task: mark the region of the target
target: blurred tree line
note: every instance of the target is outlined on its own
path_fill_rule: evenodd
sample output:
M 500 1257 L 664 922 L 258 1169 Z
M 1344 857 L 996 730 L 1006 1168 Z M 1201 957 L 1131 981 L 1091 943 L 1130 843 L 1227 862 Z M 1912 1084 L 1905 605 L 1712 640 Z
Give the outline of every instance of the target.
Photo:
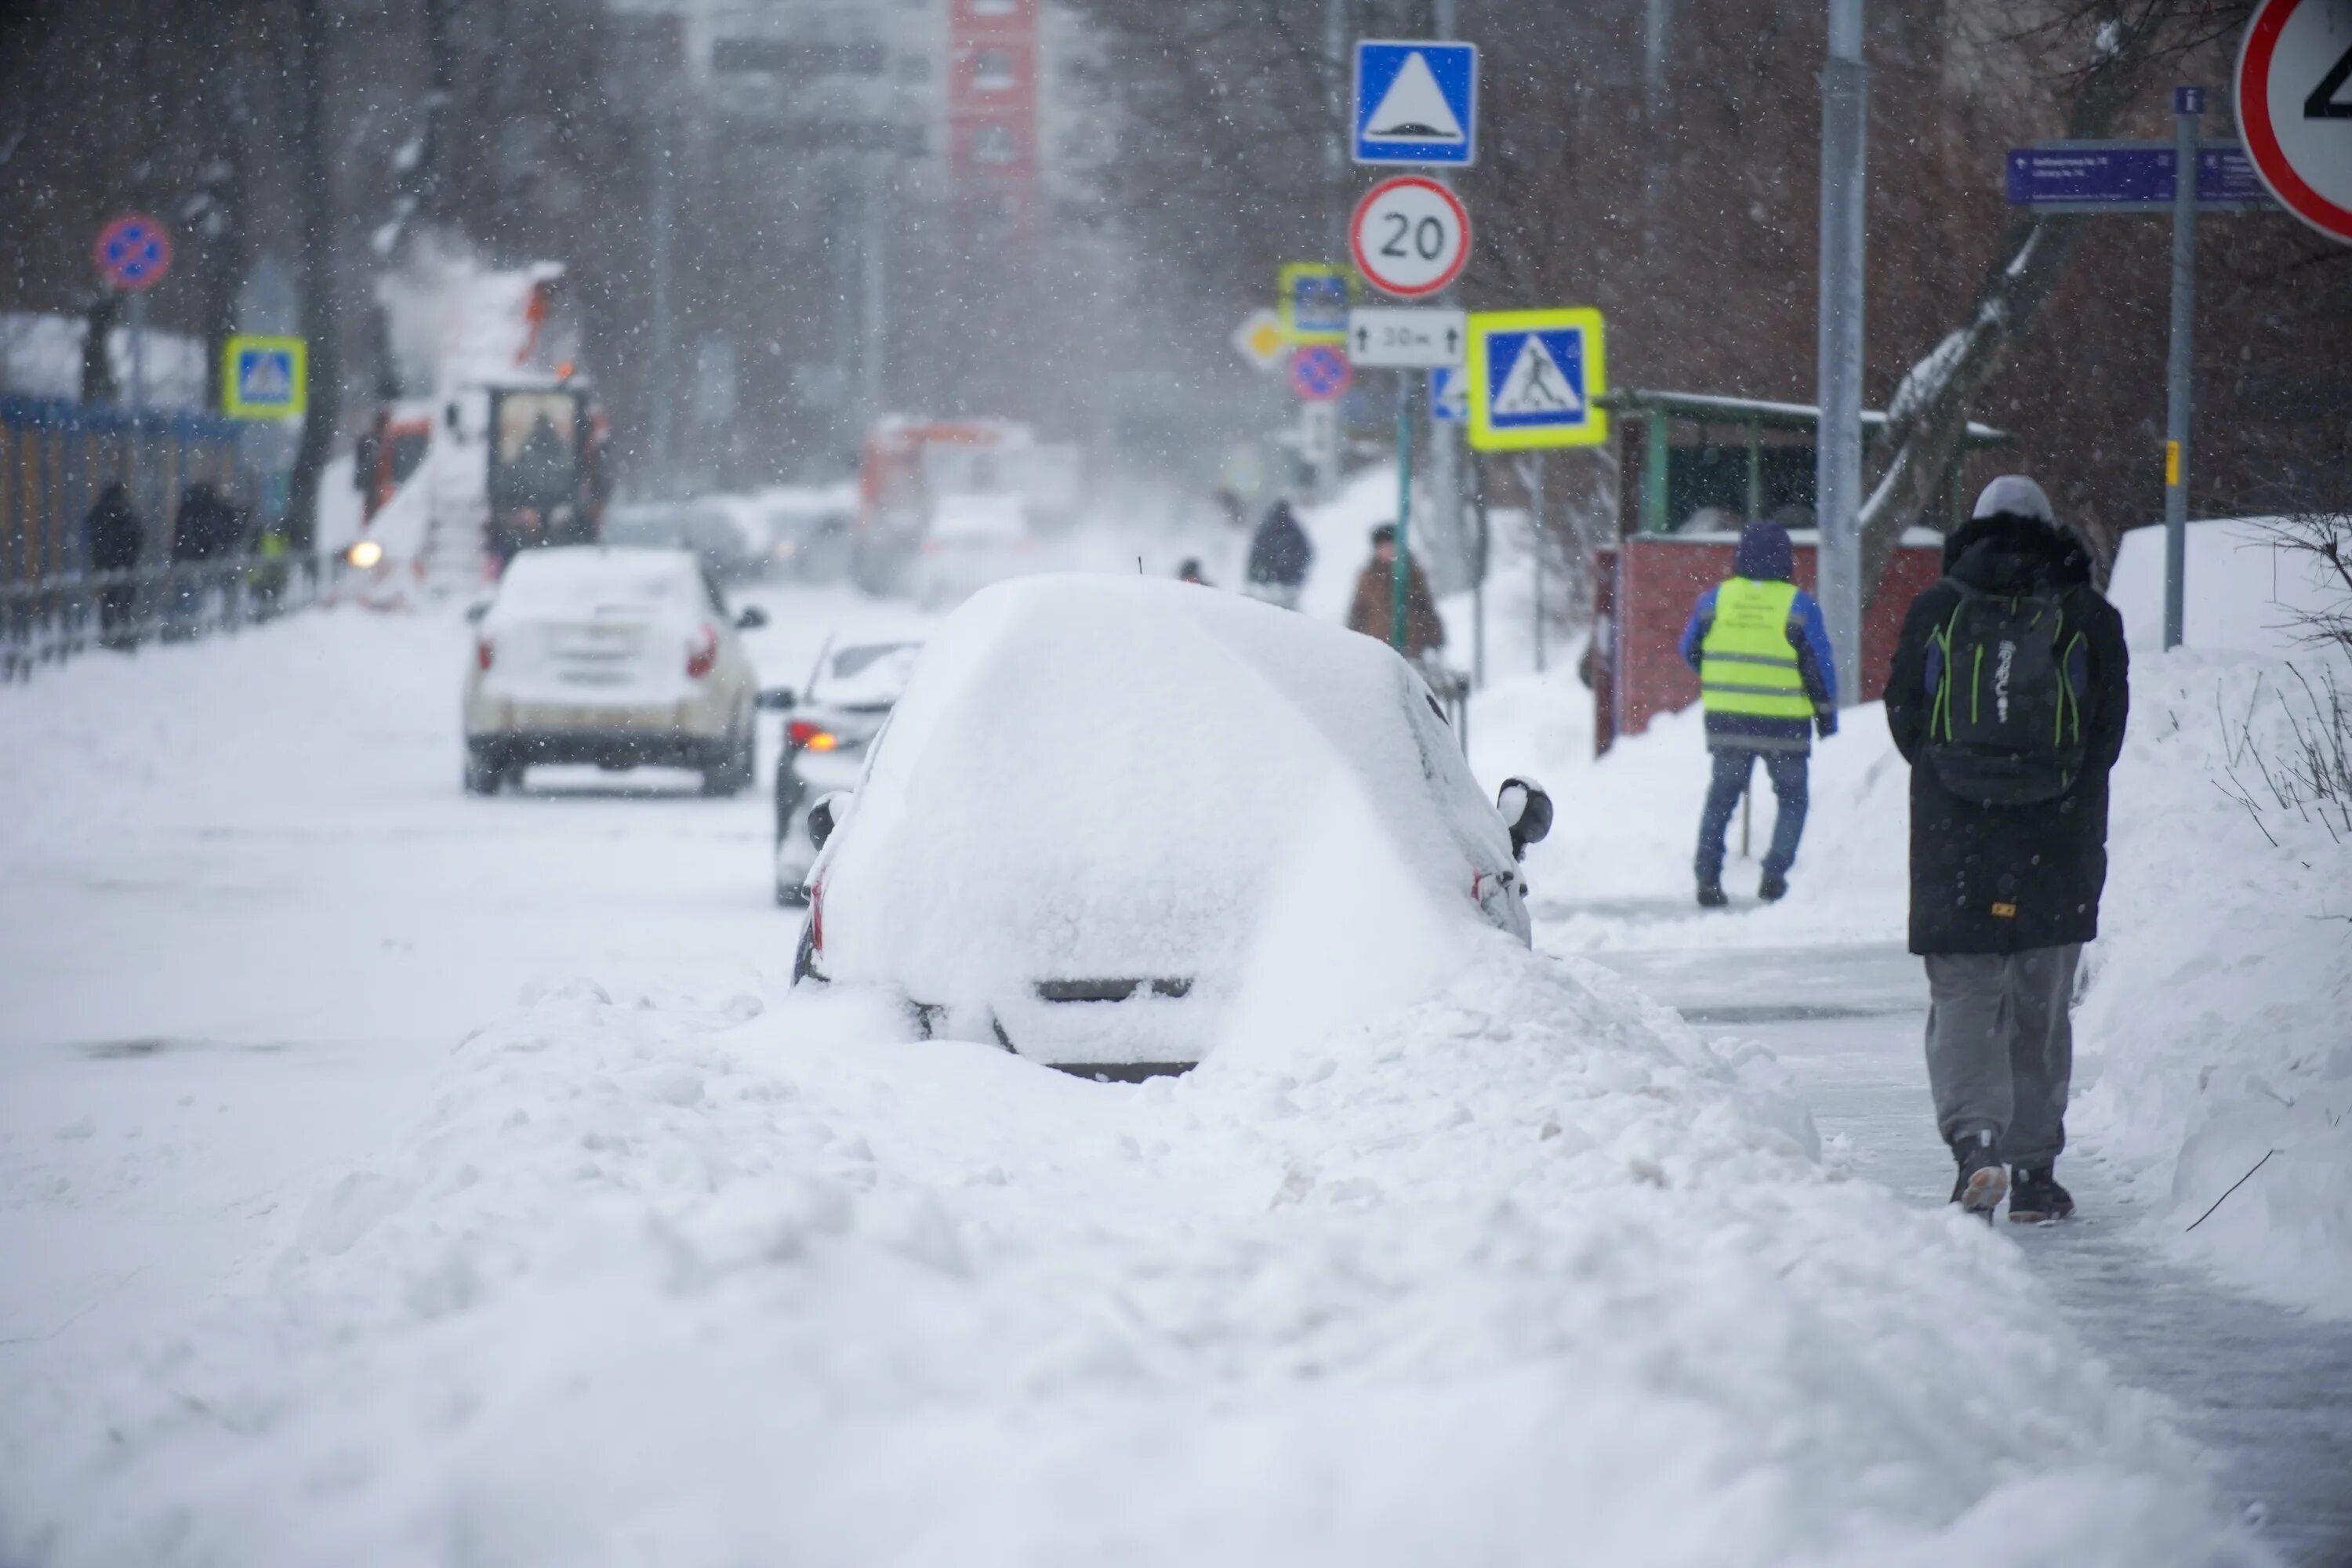
M 2206 139 L 2233 137 L 2228 77 L 2249 5 L 2231 0 L 1928 0 L 1867 7 L 1870 93 L 1865 399 L 1885 408 L 1915 363 L 1982 313 L 2002 329 L 1970 343 L 1947 409 L 1924 401 L 1870 459 L 1874 484 L 1907 437 L 1922 479 L 1890 486 L 1889 503 L 1939 501 L 1958 414 L 2011 431 L 2015 446 L 1969 459 L 1969 481 L 2012 466 L 2042 475 L 2058 506 L 2102 536 L 2161 517 L 2169 216 L 2046 220 L 2027 266 L 2011 270 L 2034 226 L 2003 202 L 2005 149 L 2064 135 L 2170 138 L 2174 82 L 2214 88 Z M 1827 26 L 1822 0 L 1593 0 L 1572 6 L 1459 0 L 1457 34 L 1483 46 L 1480 162 L 1459 181 L 1475 222 L 1475 250 L 1460 292 L 1472 309 L 1591 303 L 1608 313 L 1612 385 L 1814 401 L 1821 69 Z M 1120 68 L 1117 180 L 1121 211 L 1191 264 L 1169 281 L 1192 292 L 1202 332 L 1269 299 L 1279 261 L 1343 255 L 1343 214 L 1374 175 L 1329 156 L 1349 68 L 1326 48 L 1335 15 L 1338 37 L 1430 36 L 1433 0 L 1076 0 Z M 2276 213 L 2208 215 L 2200 226 L 2194 503 L 2198 515 L 2264 510 L 2352 488 L 2352 362 L 2318 345 L 2352 342 L 2352 254 Z M 1590 527 L 1616 491 L 1609 456 L 1568 459 L 1570 507 Z M 1940 506 L 1898 503 L 1895 528 Z

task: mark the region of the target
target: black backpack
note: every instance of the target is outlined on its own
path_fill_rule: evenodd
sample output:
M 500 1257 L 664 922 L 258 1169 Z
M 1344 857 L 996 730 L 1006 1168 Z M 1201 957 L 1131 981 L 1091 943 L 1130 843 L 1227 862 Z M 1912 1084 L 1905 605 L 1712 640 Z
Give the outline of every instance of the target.
M 2080 699 L 2087 670 L 2085 638 L 2069 628 L 2060 591 L 2045 588 L 2016 595 L 1991 595 L 1948 578 L 1959 595 L 1958 606 L 1931 637 L 1927 654 L 1928 758 L 1947 789 L 1963 799 L 1985 805 L 2017 805 L 2053 800 L 2067 793 L 2082 773 L 2084 759 Z

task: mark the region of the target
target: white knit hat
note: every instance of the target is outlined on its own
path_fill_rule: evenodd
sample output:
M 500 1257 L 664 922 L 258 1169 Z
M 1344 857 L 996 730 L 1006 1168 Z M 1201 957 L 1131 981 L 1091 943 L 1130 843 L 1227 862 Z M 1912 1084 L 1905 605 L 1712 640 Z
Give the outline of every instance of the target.
M 2000 513 L 2026 516 L 2054 525 L 2054 514 L 2047 495 L 2035 480 L 2021 475 L 2003 475 L 1991 481 L 1978 497 L 1972 514 L 1972 519 L 1980 519 Z

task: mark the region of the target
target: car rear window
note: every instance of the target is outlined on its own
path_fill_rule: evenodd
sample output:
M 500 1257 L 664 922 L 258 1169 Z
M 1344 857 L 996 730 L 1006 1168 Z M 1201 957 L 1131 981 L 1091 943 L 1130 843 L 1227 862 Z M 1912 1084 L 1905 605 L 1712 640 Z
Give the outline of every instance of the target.
M 504 573 L 497 599 L 500 609 L 531 611 L 640 608 L 649 610 L 693 605 L 702 592 L 692 557 L 671 552 L 590 549 L 532 551 L 519 554 Z
M 903 693 L 920 647 L 912 642 L 852 646 L 832 651 L 810 695 L 815 700 L 847 706 L 891 702 Z

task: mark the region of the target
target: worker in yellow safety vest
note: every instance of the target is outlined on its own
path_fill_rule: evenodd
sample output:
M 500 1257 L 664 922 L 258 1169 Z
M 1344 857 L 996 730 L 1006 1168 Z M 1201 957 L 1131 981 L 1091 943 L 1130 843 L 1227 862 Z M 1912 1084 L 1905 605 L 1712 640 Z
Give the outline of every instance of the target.
M 1699 596 L 1680 641 L 1681 657 L 1699 673 L 1713 773 L 1703 813 L 1695 869 L 1699 905 L 1716 909 L 1728 902 L 1721 883 L 1727 831 L 1760 756 L 1778 802 L 1774 832 L 1763 863 L 1758 896 L 1768 903 L 1784 897 L 1807 816 L 1809 756 L 1815 731 L 1825 739 L 1836 730 L 1835 666 L 1821 610 L 1814 598 L 1793 584 L 1790 534 L 1777 523 L 1756 520 L 1746 524 L 1739 539 L 1733 576 Z

